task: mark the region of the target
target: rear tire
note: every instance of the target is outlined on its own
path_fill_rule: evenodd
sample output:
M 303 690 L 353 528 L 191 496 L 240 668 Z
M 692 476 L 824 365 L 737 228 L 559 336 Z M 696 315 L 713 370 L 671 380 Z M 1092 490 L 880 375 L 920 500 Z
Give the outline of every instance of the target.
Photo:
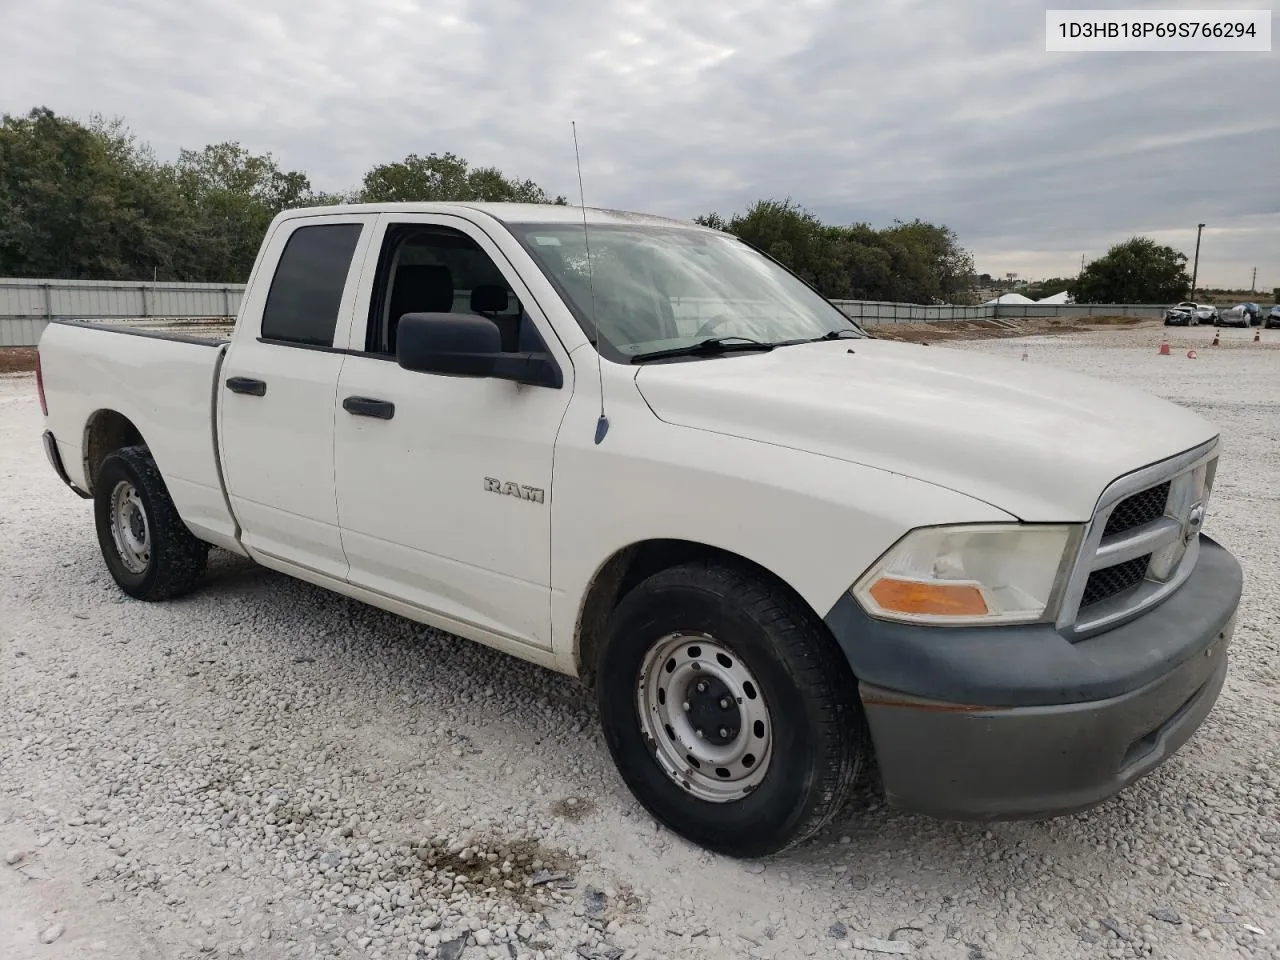
M 169 599 L 191 592 L 199 582 L 206 568 L 209 545 L 195 537 L 181 520 L 156 465 L 145 445 L 117 449 L 103 460 L 94 483 L 94 514 L 99 543 L 107 567 L 119 587 L 132 598 L 148 601 Z
M 680 565 L 650 576 L 627 595 L 611 615 L 597 675 L 597 695 L 606 741 L 619 773 L 638 800 L 656 819 L 695 844 L 732 857 L 763 857 L 802 843 L 828 824 L 849 798 L 871 750 L 854 677 L 833 639 L 812 611 L 782 586 L 746 567 L 704 560 Z

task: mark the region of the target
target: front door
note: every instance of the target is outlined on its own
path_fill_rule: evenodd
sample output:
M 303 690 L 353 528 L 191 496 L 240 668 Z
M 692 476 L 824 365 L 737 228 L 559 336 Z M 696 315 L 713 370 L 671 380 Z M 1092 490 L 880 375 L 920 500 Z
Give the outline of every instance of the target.
M 473 637 L 550 648 L 550 548 L 553 449 L 572 389 L 572 372 L 567 355 L 524 286 L 484 232 L 460 217 L 424 216 L 383 217 L 364 269 L 372 273 L 365 338 L 358 337 L 359 316 L 353 326 L 351 349 L 341 370 L 335 406 L 337 511 L 351 582 L 440 615 Z M 504 380 L 430 374 L 405 370 L 394 361 L 396 320 L 410 312 L 459 312 L 487 316 L 501 330 L 504 350 L 549 349 L 565 374 L 561 389 L 523 385 Z

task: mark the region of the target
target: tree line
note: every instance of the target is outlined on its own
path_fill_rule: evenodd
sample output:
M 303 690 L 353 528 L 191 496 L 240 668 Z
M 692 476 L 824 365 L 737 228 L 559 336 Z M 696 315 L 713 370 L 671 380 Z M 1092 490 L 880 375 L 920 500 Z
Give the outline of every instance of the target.
M 1016 291 L 1034 301 L 1066 290 L 1078 303 L 1130 303 L 1159 304 L 1182 300 L 1190 295 L 1191 276 L 1186 271 L 1188 259 L 1183 252 L 1145 237 L 1135 236 L 1114 245 L 1102 256 L 1090 262 L 1075 277 L 1053 277 L 1020 285 L 997 283 L 1002 289 Z M 1198 292 L 1202 295 L 1223 291 L 1207 291 L 1201 287 Z M 992 277 L 984 275 L 979 279 L 991 283 Z
M 242 282 L 246 280 L 266 229 L 273 217 L 286 208 L 360 201 L 429 200 L 480 200 L 566 203 L 563 197 L 552 197 L 530 180 L 513 179 L 494 168 L 474 167 L 451 153 L 416 156 L 370 168 L 358 189 L 345 193 L 317 192 L 305 172 L 283 169 L 270 154 L 256 155 L 234 142 L 211 144 L 199 150 L 181 150 L 175 161 L 163 162 L 121 122 L 95 117 L 85 124 L 38 107 L 24 116 L 5 115 L 0 122 L 0 276 L 94 279 Z
M 41 107 L 20 116 L 5 114 L 0 121 L 0 276 L 84 279 L 244 282 L 268 225 L 280 211 L 293 207 L 355 202 L 410 201 L 495 201 L 568 203 L 531 180 L 513 177 L 494 167 L 474 167 L 454 153 L 411 154 L 401 160 L 372 166 L 355 189 L 337 194 L 316 190 L 305 172 L 283 169 L 271 154 L 254 154 L 236 142 L 212 144 L 198 150 L 182 149 L 175 160 L 163 162 L 120 121 L 94 117 L 84 123 Z M 864 223 L 831 226 L 792 200 L 765 199 L 728 218 L 714 212 L 693 217 L 699 223 L 734 234 L 783 263 L 830 298 L 929 303 L 972 303 L 976 286 L 973 258 L 950 228 L 917 219 L 880 228 Z M 1076 299 L 1112 293 L 1089 286 L 1087 273 L 1076 279 Z M 1136 300 L 1170 299 L 1147 289 Z M 1127 260 L 1121 273 L 1132 279 L 1135 265 Z M 1137 252 L 1150 260 L 1151 249 Z

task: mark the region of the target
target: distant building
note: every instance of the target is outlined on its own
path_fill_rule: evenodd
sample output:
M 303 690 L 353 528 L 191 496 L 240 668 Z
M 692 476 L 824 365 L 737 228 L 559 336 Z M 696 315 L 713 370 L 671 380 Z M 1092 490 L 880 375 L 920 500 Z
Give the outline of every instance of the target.
M 1007 293 L 986 302 L 984 305 L 1005 304 L 1031 304 L 1037 302 L 1021 294 L 1015 293 Z

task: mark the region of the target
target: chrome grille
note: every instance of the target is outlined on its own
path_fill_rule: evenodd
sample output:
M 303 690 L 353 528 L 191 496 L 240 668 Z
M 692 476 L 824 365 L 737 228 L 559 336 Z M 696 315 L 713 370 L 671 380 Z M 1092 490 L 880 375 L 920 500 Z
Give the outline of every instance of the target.
M 1198 555 L 1199 535 L 1216 468 L 1219 442 L 1214 441 L 1116 480 L 1101 496 L 1092 519 L 1085 530 L 1080 550 L 1063 596 L 1058 623 L 1060 631 L 1078 640 L 1132 618 L 1167 597 L 1187 579 Z
M 1107 521 L 1103 534 L 1104 538 L 1123 533 L 1151 522 L 1164 515 L 1172 482 L 1167 481 L 1156 486 L 1128 497 L 1120 502 L 1112 511 Z
M 1080 605 L 1081 610 L 1103 601 L 1110 599 L 1139 584 L 1145 579 L 1150 560 L 1150 553 L 1113 566 L 1092 571 L 1087 581 Z

